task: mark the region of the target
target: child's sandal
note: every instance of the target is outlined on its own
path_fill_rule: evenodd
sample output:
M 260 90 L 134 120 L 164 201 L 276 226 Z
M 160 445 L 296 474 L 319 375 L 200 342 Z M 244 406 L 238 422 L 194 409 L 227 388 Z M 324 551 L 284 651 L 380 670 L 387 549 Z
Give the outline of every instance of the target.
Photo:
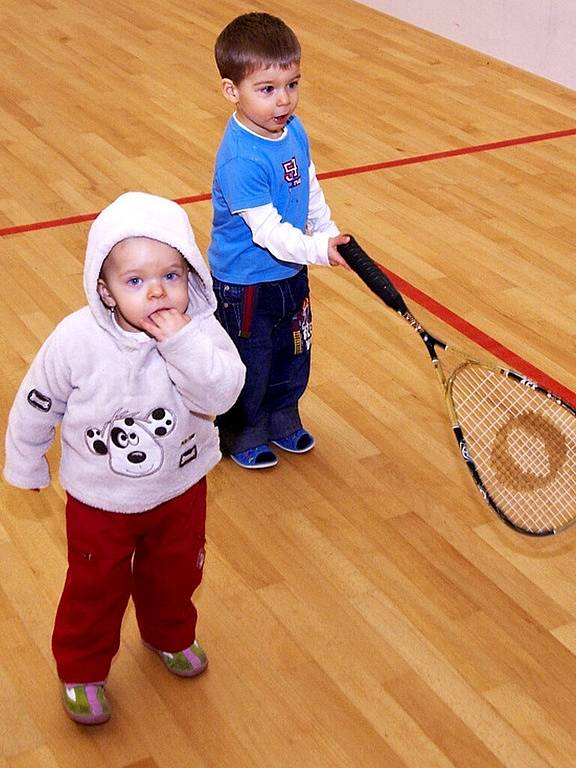
M 241 467 L 249 469 L 261 469 L 273 467 L 278 463 L 278 459 L 274 452 L 266 445 L 261 445 L 239 452 L 230 454 L 230 458 Z
M 272 441 L 273 444 L 288 452 L 300 454 L 310 451 L 315 446 L 315 439 L 309 432 L 302 428 L 300 428 L 289 435 Z
M 103 723 L 109 720 L 111 715 L 111 708 L 105 693 L 105 681 L 78 684 L 68 683 L 63 683 L 63 702 L 66 713 L 73 721 L 86 725 L 94 725 Z
M 167 669 L 172 673 L 178 676 L 185 677 L 193 677 L 203 673 L 208 664 L 208 659 L 204 651 L 196 640 L 187 648 L 178 652 L 167 652 L 157 649 L 144 641 L 144 645 L 154 652 L 159 655 Z

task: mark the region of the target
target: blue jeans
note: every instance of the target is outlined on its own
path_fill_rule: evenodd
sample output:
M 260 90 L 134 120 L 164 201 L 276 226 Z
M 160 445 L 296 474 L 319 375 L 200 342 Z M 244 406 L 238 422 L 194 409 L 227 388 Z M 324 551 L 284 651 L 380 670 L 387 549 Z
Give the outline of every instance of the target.
M 283 280 L 247 286 L 222 282 L 214 278 L 214 290 L 218 304 L 216 315 L 234 342 L 246 367 L 246 381 L 240 396 L 231 410 L 217 418 L 216 423 L 219 428 L 222 451 L 230 455 L 289 435 L 302 426 L 297 403 L 307 387 L 310 371 L 310 351 L 312 326 L 308 275 L 305 266 L 294 276 Z

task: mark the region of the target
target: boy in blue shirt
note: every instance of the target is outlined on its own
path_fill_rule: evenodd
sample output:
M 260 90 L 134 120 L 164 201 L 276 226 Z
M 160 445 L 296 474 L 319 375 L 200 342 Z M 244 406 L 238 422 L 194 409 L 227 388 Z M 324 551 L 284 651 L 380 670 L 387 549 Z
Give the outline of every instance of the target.
M 217 154 L 212 192 L 213 228 L 208 254 L 218 305 L 217 316 L 235 343 L 247 370 L 245 385 L 234 407 L 218 419 L 222 448 L 241 467 L 256 469 L 274 466 L 279 459 L 268 443 L 293 453 L 304 453 L 314 448 L 314 438 L 302 425 L 297 405 L 307 386 L 310 371 L 311 317 L 307 264 L 346 266 L 336 247 L 349 239 L 338 232 L 318 182 L 305 129 L 294 113 L 298 102 L 301 49 L 295 34 L 282 20 L 266 13 L 247 13 L 233 19 L 218 36 L 215 47 L 216 62 L 222 79 L 223 96 L 235 106 Z

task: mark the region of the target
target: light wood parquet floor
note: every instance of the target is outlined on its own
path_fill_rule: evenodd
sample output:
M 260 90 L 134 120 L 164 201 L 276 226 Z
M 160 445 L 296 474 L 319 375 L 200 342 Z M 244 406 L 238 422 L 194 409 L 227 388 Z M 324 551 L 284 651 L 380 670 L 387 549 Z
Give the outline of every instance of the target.
M 430 364 L 415 335 L 370 295 L 354 274 L 315 268 L 312 275 L 315 347 L 312 383 L 302 403 L 306 422 L 318 442 L 308 456 L 285 457 L 274 471 L 249 473 L 224 460 L 211 475 L 207 565 L 198 598 L 200 639 L 210 655 L 210 670 L 195 682 L 173 679 L 141 645 L 131 609 L 126 616 L 122 646 L 108 681 L 114 713 L 109 724 L 91 731 L 71 724 L 62 712 L 50 645 L 52 622 L 66 567 L 62 493 L 57 478 L 58 447 L 50 455 L 55 479 L 50 489 L 34 495 L 0 484 L 0 768 L 572 768 L 576 762 L 576 540 L 572 531 L 546 542 L 522 538 L 503 527 L 483 503 L 458 456 Z M 221 93 L 211 50 L 217 33 L 234 15 L 256 9 L 279 14 L 295 29 L 303 44 L 301 115 L 307 127 L 320 174 L 576 127 L 576 94 L 346 0 L 265 2 L 157 0 L 2 0 L 0 13 L 0 229 L 98 211 L 124 190 L 140 189 L 174 198 L 209 193 L 213 158 L 229 112 Z M 339 227 L 352 232 L 378 261 L 572 391 L 576 390 L 574 313 L 576 308 L 575 137 L 569 136 L 326 179 L 322 185 Z M 0 410 L 2 431 L 16 387 L 39 346 L 61 317 L 85 303 L 80 280 L 88 222 L 0 236 Z M 211 215 L 209 200 L 186 205 L 202 251 L 208 244 Z M 431 329 L 478 354 L 477 345 L 419 306 L 416 312 Z

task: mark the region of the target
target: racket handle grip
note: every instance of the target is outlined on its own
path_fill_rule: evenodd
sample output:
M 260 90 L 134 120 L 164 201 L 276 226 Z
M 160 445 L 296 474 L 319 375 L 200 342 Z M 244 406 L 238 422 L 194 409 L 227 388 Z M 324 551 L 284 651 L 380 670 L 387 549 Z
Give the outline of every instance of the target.
M 337 250 L 351 268 L 372 291 L 390 308 L 403 315 L 410 312 L 403 298 L 390 279 L 376 262 L 362 249 L 353 236 L 349 235 L 349 243 L 337 245 Z

